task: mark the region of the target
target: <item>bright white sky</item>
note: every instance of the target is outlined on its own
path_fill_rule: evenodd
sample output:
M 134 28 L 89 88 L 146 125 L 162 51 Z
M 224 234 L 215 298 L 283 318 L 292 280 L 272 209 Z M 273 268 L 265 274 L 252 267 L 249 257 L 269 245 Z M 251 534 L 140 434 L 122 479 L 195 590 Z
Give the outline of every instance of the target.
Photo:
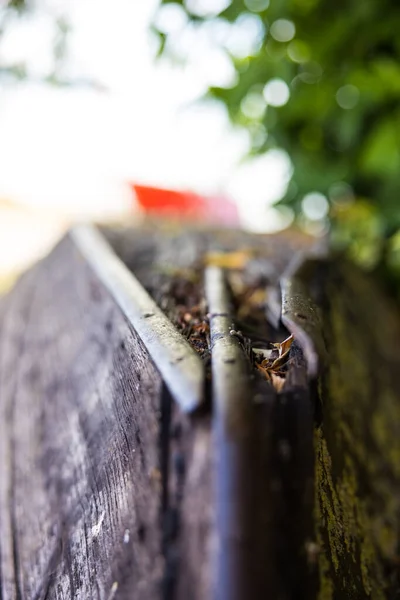
M 238 202 L 244 224 L 259 229 L 273 229 L 277 223 L 274 212 L 265 208 L 282 193 L 290 166 L 286 157 L 277 152 L 244 165 L 237 166 L 248 147 L 247 133 L 231 128 L 222 106 L 214 105 L 193 106 L 193 101 L 203 93 L 208 85 L 228 80 L 232 76 L 229 61 L 204 44 L 191 67 L 172 66 L 165 61 L 154 63 L 155 40 L 149 35 L 148 27 L 158 0 L 47 0 L 48 10 L 53 14 L 66 14 L 72 27 L 66 76 L 92 79 L 104 86 L 104 91 L 87 88 L 54 88 L 32 83 L 0 87 L 0 199 L 16 200 L 36 212 L 25 216 L 0 209 L 0 271 L 23 264 L 46 246 L 59 225 L 73 218 L 104 216 L 123 213 L 133 203 L 127 181 L 182 188 L 208 193 L 228 193 Z M 18 22 L 8 30 L 0 45 L 1 59 L 14 62 L 29 57 L 30 75 L 39 77 L 48 72 L 52 31 L 51 19 L 43 14 L 33 22 Z M 166 15 L 168 28 L 175 26 L 178 20 L 176 15 Z

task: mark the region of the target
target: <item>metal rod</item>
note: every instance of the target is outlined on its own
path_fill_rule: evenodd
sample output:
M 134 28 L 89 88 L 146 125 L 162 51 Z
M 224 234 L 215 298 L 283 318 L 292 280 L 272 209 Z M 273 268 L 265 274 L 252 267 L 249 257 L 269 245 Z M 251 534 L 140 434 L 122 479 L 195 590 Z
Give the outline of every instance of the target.
M 99 278 L 117 303 L 127 320 L 137 332 L 148 350 L 172 395 L 184 412 L 191 412 L 198 408 L 204 399 L 204 367 L 200 358 L 157 305 L 133 274 L 117 256 L 101 234 L 93 225 L 86 224 L 76 226 L 71 230 L 70 235 L 77 248 L 97 274 Z
M 215 600 L 250 600 L 265 597 L 265 574 L 268 570 L 268 560 L 264 551 L 267 532 L 262 524 L 267 506 L 259 507 L 265 495 L 259 493 L 267 474 L 261 471 L 259 458 L 262 453 L 256 431 L 256 414 L 254 407 L 248 360 L 238 339 L 232 332 L 232 322 L 229 296 L 223 270 L 210 266 L 205 273 L 206 296 L 210 317 L 212 356 L 213 422 L 216 461 L 215 470 L 216 518 L 217 549 L 214 594 Z

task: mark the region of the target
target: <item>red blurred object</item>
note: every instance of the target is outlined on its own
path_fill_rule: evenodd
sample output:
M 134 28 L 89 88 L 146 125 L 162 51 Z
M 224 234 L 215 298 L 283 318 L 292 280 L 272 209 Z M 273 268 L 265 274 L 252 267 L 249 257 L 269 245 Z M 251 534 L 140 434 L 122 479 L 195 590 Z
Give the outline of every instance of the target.
M 193 220 L 222 225 L 234 226 L 239 224 L 239 217 L 236 205 L 231 201 L 225 197 L 221 196 L 213 197 L 203 196 L 190 192 L 185 192 L 139 185 L 135 184 L 130 184 L 140 207 L 146 214 L 157 216 L 177 218 L 185 220 Z

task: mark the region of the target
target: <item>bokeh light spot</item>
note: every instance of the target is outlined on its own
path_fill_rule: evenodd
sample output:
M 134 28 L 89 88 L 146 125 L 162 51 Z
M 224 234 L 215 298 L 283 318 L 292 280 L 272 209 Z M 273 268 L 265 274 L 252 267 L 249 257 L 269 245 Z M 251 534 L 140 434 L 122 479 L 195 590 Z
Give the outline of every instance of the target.
M 350 109 L 354 108 L 357 104 L 359 100 L 360 94 L 358 88 L 353 85 L 349 84 L 339 88 L 336 94 L 336 100 L 339 106 L 344 109 Z
M 293 22 L 289 20 L 285 19 L 278 19 L 272 23 L 270 30 L 272 36 L 276 41 L 281 42 L 288 42 L 294 38 L 295 34 L 295 26 Z
M 255 54 L 260 50 L 265 34 L 265 29 L 262 21 L 260 17 L 254 14 L 248 13 L 244 13 L 239 16 L 231 27 L 231 31 L 226 43 L 226 47 L 230 54 L 239 59 L 244 59 Z
M 313 192 L 308 194 L 303 198 L 302 203 L 302 209 L 305 216 L 311 221 L 318 221 L 323 219 L 327 216 L 329 209 L 329 204 L 327 198 L 322 194 L 318 192 Z
M 170 4 L 162 5 L 155 15 L 154 22 L 156 28 L 161 32 L 167 34 L 172 34 L 182 30 L 187 23 L 188 18 L 182 6 L 176 3 L 172 3 Z
M 341 205 L 346 205 L 354 202 L 354 195 L 352 187 L 344 181 L 340 181 L 331 185 L 328 191 L 328 195 L 330 199 L 334 204 Z
M 264 97 L 260 93 L 254 92 L 249 92 L 243 99 L 241 103 L 241 111 L 247 118 L 256 120 L 262 118 L 265 112 L 266 108 L 266 103 Z
M 274 78 L 269 81 L 265 86 L 263 92 L 264 97 L 267 103 L 268 104 L 275 107 L 279 107 L 284 105 L 288 102 L 290 95 L 289 87 L 282 79 L 278 78 Z
M 304 83 L 311 84 L 317 83 L 320 79 L 323 73 L 323 69 L 322 69 L 321 65 L 314 61 L 310 61 L 301 65 L 299 77 Z
M 219 14 L 226 8 L 230 5 L 230 0 L 186 0 L 185 5 L 189 12 L 197 16 L 202 17 L 211 17 L 215 16 Z
M 287 48 L 287 53 L 290 59 L 294 62 L 298 63 L 302 63 L 307 62 L 310 58 L 310 51 L 308 45 L 304 42 L 300 40 L 294 40 L 290 42 Z
M 270 0 L 244 0 L 244 3 L 247 9 L 253 12 L 260 12 L 267 9 L 270 3 Z

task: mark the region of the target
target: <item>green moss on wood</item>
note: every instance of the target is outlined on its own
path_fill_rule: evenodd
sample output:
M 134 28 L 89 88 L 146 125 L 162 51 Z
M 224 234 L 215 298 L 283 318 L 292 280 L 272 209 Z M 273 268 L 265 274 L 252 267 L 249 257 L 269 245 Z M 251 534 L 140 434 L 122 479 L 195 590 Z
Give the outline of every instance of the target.
M 325 329 L 329 354 L 329 365 L 320 385 L 323 407 L 323 421 L 315 436 L 316 456 L 317 532 L 320 549 L 320 589 L 319 600 L 341 600 L 362 599 L 383 600 L 393 597 L 397 586 L 396 565 L 399 540 L 400 505 L 400 330 L 397 314 L 375 289 L 371 283 L 357 272 L 343 269 L 333 285 L 326 289 L 330 307 L 326 314 Z

